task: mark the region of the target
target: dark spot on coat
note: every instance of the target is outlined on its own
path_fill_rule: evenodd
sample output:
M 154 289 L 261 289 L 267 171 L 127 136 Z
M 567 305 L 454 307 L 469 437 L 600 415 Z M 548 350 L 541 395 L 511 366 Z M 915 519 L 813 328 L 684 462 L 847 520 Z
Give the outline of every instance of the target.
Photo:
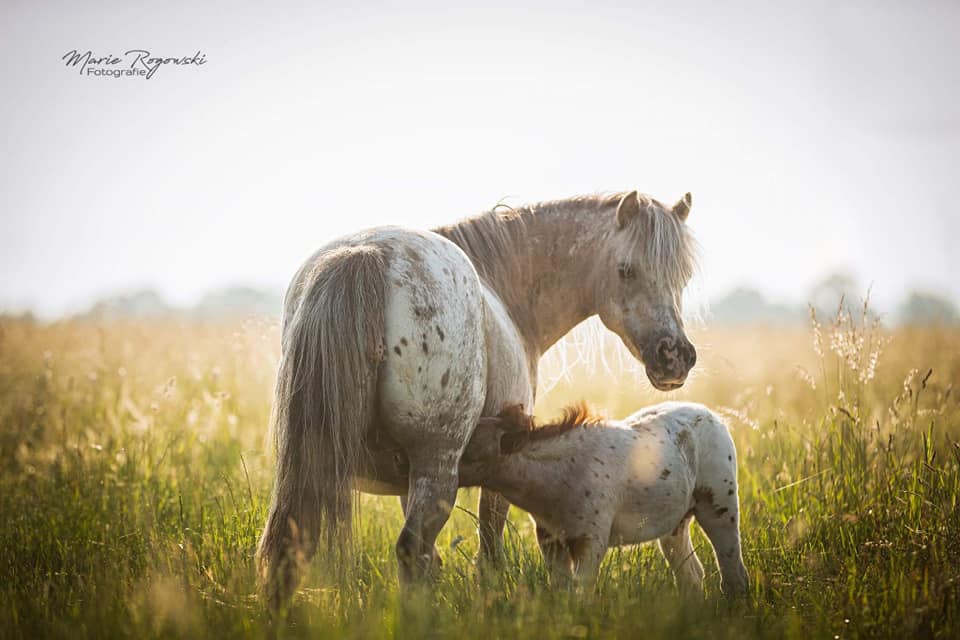
M 736 520 L 735 517 L 731 516 L 730 518 L 730 522 L 733 524 L 735 524 Z
M 590 490 L 586 490 L 584 495 L 589 498 L 591 496 L 591 492 Z
M 402 352 L 399 346 L 395 346 L 394 348 L 394 352 L 399 356 L 403 355 L 402 354 Z
M 714 499 L 714 495 L 712 490 L 708 488 L 704 487 L 696 487 L 693 492 L 693 498 L 698 502 L 708 502 L 712 503 Z
M 441 386 L 445 388 L 448 384 L 450 371 L 451 370 L 447 369 L 442 376 L 441 381 Z
M 428 346 L 427 342 L 424 341 L 421 346 L 422 346 L 422 351 L 425 353 L 423 354 L 428 354 L 429 352 Z
M 441 341 L 445 341 L 445 335 L 442 329 L 439 326 L 435 326 L 436 330 Z
M 406 338 L 404 337 L 400 339 L 400 344 L 405 347 L 409 344 Z
M 670 475 L 671 471 L 668 469 L 664 469 L 660 475 L 660 480 L 664 480 Z
M 733 495 L 734 492 L 733 489 L 729 489 L 727 495 Z
M 732 461 L 732 455 L 728 455 L 728 461 Z
M 719 517 L 720 516 L 728 512 L 729 510 L 728 508 L 724 507 L 716 509 L 716 513 Z

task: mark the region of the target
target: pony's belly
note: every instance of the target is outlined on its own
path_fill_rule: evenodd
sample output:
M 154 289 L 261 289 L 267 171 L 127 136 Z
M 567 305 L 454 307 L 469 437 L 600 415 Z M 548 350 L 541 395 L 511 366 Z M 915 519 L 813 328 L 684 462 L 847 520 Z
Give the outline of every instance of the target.
M 438 441 L 447 437 L 464 446 L 480 414 L 485 392 L 485 364 L 481 286 L 473 266 L 459 248 L 436 234 L 407 233 L 393 239 L 387 286 L 385 323 L 386 355 L 378 380 L 379 418 L 387 432 L 408 448 L 411 443 Z
M 397 484 L 376 480 L 361 476 L 353 477 L 353 485 L 355 489 L 364 493 L 387 496 L 401 496 L 406 494 L 408 490 L 408 485 L 406 482 Z
M 528 413 L 533 411 L 535 381 L 531 378 L 531 371 L 535 371 L 536 362 L 530 362 L 517 329 L 501 301 L 488 289 L 484 288 L 483 295 L 485 308 L 484 325 L 487 359 L 487 387 L 484 408 L 484 415 L 496 415 L 507 406 L 521 404 Z

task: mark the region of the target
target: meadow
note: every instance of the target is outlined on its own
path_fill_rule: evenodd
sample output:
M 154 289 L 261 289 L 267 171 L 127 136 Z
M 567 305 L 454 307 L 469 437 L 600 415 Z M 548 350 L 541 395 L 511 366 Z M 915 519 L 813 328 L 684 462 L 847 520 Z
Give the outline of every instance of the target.
M 701 356 L 695 375 L 681 391 L 666 395 L 653 391 L 621 348 L 586 331 L 545 358 L 537 413 L 545 417 L 582 397 L 614 418 L 667 398 L 701 401 L 725 416 L 739 451 L 744 557 L 752 582 L 750 598 L 729 603 L 720 596 L 710 546 L 695 526 L 695 546 L 708 571 L 706 597 L 682 598 L 654 545 L 610 551 L 594 594 L 551 588 L 537 551 L 531 522 L 512 509 L 503 568 L 479 572 L 474 564 L 476 491 L 461 491 L 456 511 L 438 541 L 445 568 L 431 585 L 401 593 L 393 550 L 402 519 L 396 498 L 361 497 L 356 549 L 349 566 L 338 572 L 321 560 L 314 563 L 286 617 L 272 622 L 257 598 L 253 558 L 272 479 L 268 422 L 279 341 L 276 323 L 258 320 L 229 323 L 38 323 L 0 319 L 0 637 L 217 637 L 399 637 L 529 638 L 659 637 L 764 638 L 960 637 L 960 390 L 960 330 L 928 327 L 887 330 L 855 312 L 796 328 L 695 329 L 691 334 Z

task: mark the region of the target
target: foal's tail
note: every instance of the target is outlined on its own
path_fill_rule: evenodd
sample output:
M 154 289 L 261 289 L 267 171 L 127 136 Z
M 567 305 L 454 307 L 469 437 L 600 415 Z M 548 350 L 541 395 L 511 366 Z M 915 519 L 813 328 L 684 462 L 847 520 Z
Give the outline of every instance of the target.
M 271 609 L 283 604 L 297 586 L 300 567 L 313 556 L 323 531 L 329 552 L 349 550 L 351 535 L 351 481 L 364 448 L 364 437 L 374 417 L 378 367 L 384 356 L 384 323 L 386 259 L 382 250 L 374 245 L 339 248 L 322 257 L 303 275 L 299 305 L 285 329 L 271 422 L 277 448 L 276 477 L 269 514 L 257 554 L 260 583 Z M 296 282 L 291 290 L 296 295 Z

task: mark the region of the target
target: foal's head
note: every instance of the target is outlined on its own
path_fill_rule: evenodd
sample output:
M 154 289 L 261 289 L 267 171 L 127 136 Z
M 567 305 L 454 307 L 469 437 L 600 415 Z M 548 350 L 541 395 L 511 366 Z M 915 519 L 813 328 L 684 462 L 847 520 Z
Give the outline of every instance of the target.
M 604 324 L 618 335 L 633 355 L 644 363 L 647 376 L 655 388 L 665 391 L 680 388 L 696 361 L 696 351 L 685 334 L 681 317 L 681 302 L 682 292 L 695 270 L 695 244 L 685 224 L 691 207 L 690 193 L 670 208 L 649 197 L 633 191 L 620 196 L 607 251 L 601 259 L 599 281 L 599 315 Z
M 525 414 L 522 405 L 507 406 L 497 417 L 488 417 L 480 418 L 473 435 L 465 450 L 460 464 L 472 465 L 471 470 L 481 469 L 494 463 L 500 456 L 517 452 L 532 442 L 547 440 L 564 434 L 579 427 L 605 424 L 603 418 L 590 412 L 585 403 L 565 407 L 560 420 L 537 426 L 532 415 Z

